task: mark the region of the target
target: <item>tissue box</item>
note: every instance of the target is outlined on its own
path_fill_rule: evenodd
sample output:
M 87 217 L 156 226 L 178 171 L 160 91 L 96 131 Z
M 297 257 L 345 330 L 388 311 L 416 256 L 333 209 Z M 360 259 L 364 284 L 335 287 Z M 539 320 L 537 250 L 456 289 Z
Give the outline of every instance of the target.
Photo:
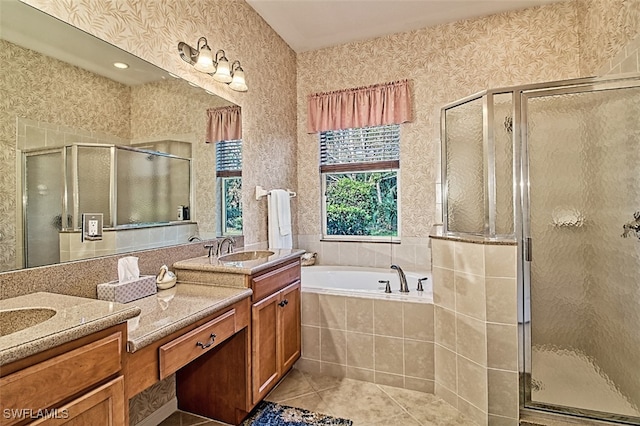
M 121 303 L 125 303 L 158 293 L 157 292 L 156 281 L 156 277 L 152 275 L 142 276 L 140 278 L 122 283 L 116 281 L 100 284 L 97 287 L 97 295 L 98 299 Z

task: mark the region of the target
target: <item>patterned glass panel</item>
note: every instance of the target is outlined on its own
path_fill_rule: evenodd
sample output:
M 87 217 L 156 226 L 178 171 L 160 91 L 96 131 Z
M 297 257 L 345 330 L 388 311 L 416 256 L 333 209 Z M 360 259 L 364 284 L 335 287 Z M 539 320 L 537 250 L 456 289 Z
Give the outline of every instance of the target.
M 62 202 L 63 185 L 61 152 L 27 156 L 25 172 L 26 193 L 26 226 L 27 248 L 26 267 L 33 267 L 60 262 L 60 249 L 59 236 Z
M 482 99 L 480 98 L 455 107 L 445 111 L 445 130 L 446 156 L 448 232 L 480 233 L 484 232 L 485 214 L 484 174 L 483 155 L 483 106 Z
M 513 197 L 514 190 L 513 185 L 513 97 L 512 93 L 493 95 L 494 108 L 493 127 L 495 154 L 495 178 L 496 186 L 495 190 L 496 196 L 496 220 L 495 227 L 497 235 L 510 235 L 514 233 L 513 224 L 514 224 Z
M 531 270 L 531 401 L 538 404 L 569 407 L 626 416 L 640 422 L 640 334 L 638 330 L 640 313 L 640 240 L 634 231 L 623 238 L 623 225 L 636 223 L 633 214 L 640 210 L 640 88 L 632 88 L 531 98 L 527 103 L 530 194 L 530 232 L 533 243 Z
M 190 198 L 190 161 L 141 152 L 117 149 L 117 225 L 176 221 L 178 206 L 188 206 Z
M 103 213 L 103 223 L 105 227 L 111 223 L 110 208 L 110 178 L 111 156 L 109 147 L 94 147 L 78 146 L 78 193 L 79 217 L 75 218 L 76 226 L 80 229 L 82 213 Z

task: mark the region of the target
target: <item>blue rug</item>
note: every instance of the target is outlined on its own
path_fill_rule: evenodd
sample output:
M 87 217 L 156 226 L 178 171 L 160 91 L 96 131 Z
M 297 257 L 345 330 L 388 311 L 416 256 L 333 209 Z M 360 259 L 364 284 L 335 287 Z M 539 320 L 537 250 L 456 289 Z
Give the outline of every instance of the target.
M 266 401 L 262 401 L 256 408 L 254 414 L 242 423 L 242 426 L 322 426 L 329 425 L 350 426 L 353 424 L 351 420 L 334 417 L 301 409 L 278 404 Z

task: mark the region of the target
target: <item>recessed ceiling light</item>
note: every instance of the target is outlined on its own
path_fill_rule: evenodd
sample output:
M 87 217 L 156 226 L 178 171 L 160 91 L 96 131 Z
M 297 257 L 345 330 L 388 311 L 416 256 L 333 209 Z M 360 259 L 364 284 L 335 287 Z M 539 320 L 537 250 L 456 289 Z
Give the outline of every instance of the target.
M 196 84 L 191 82 L 188 82 L 188 84 L 194 87 L 200 87 Z
M 177 79 L 180 78 L 180 77 L 174 74 L 169 72 L 168 75 L 169 73 L 169 77 L 170 76 Z
M 129 68 L 129 65 L 125 63 L 121 62 L 115 62 L 114 61 L 113 66 L 120 69 L 125 69 Z

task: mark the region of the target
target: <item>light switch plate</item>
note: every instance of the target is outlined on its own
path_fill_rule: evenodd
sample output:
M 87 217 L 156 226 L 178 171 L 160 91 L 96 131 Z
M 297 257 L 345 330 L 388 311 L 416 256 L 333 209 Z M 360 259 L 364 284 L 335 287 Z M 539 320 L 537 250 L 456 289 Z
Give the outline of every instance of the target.
M 81 241 L 97 241 L 102 240 L 103 228 L 103 213 L 82 213 L 82 226 Z

